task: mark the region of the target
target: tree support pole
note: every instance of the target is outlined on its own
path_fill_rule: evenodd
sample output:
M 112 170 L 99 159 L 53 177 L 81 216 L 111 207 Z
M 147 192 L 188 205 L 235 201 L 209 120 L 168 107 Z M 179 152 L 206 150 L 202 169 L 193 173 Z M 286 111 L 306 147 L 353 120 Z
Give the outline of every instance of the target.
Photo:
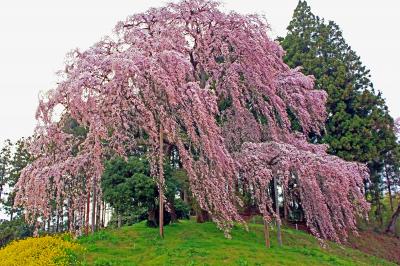
M 274 191 L 275 197 L 276 215 L 277 233 L 278 245 L 281 246 L 282 246 L 281 230 L 281 226 L 279 210 L 278 192 L 277 185 L 277 179 L 275 175 L 274 176 Z
M 266 248 L 270 248 L 270 244 L 269 229 L 268 224 L 265 219 L 263 219 L 264 223 L 264 235 Z
M 89 231 L 89 218 L 90 202 L 90 188 L 88 187 L 87 201 L 86 208 L 85 221 L 86 219 L 85 224 L 86 222 L 85 230 L 85 234 L 88 235 Z M 73 225 L 73 222 L 72 223 Z
M 95 175 L 93 178 L 92 190 L 93 190 L 92 214 L 91 221 L 91 229 L 92 233 L 94 233 L 96 229 L 96 208 L 97 198 L 96 181 L 97 181 Z
M 163 157 L 163 130 L 162 125 L 160 122 L 159 142 L 159 194 L 159 233 L 161 238 L 164 238 L 164 193 L 163 188 L 164 188 Z

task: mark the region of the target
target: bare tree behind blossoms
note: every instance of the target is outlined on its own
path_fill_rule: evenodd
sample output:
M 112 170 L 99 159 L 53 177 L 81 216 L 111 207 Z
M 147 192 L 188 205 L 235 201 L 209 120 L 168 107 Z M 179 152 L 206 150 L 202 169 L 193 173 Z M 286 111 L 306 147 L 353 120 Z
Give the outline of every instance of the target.
M 321 199 L 321 203 L 308 202 L 306 210 L 312 232 L 318 236 L 337 240 L 336 234 L 354 228 L 354 207 L 348 202 L 359 203 L 363 211 L 367 209 L 358 181 L 365 174 L 363 166 L 326 156 L 325 150 L 300 142 L 293 136 L 290 112 L 301 126 L 304 134 L 320 132 L 325 120 L 326 92 L 313 90 L 313 79 L 300 73 L 298 69 L 291 69 L 282 62 L 283 49 L 267 36 L 268 26 L 264 18 L 256 15 L 225 14 L 218 9 L 219 2 L 196 0 L 181 2 L 134 15 L 117 24 L 114 36 L 105 38 L 84 52 L 75 51 L 70 54 L 62 82 L 41 101 L 37 114 L 39 124 L 31 148 L 36 160 L 24 170 L 18 185 L 17 203 L 26 207 L 28 220 L 36 223 L 38 217 L 49 217 L 48 190 L 52 179 L 59 198 L 67 198 L 64 181 L 79 176 L 86 176 L 86 190 L 101 177 L 103 159 L 113 154 L 125 155 L 126 151 L 138 148 L 138 138 L 145 141 L 150 149 L 150 159 L 153 176 L 162 176 L 159 159 L 161 142 L 177 147 L 183 168 L 187 171 L 191 190 L 201 208 L 209 212 L 218 226 L 228 233 L 234 221 L 244 222 L 236 209 L 241 203 L 234 191 L 240 173 L 253 183 L 266 222 L 275 213 L 269 206 L 270 199 L 264 191 L 271 178 L 267 173 L 273 169 L 260 163 L 264 152 L 270 148 L 273 153 L 282 148 L 281 164 L 288 163 L 304 154 L 310 160 L 298 171 L 316 173 L 318 167 L 325 167 L 323 173 L 340 171 L 339 177 L 344 180 L 337 190 L 338 182 L 332 180 L 333 176 L 318 176 L 331 194 L 325 196 L 315 184 L 316 174 L 303 181 L 305 190 L 304 201 L 315 200 L 310 195 L 317 193 Z M 63 130 L 61 122 L 56 119 L 58 109 L 76 120 L 87 132 L 83 140 Z M 243 173 L 242 163 L 236 162 L 233 152 L 240 158 L 246 153 L 257 162 L 260 173 L 250 167 Z M 85 188 L 80 188 L 70 207 L 72 211 L 81 209 L 85 201 Z M 327 161 L 327 165 L 311 163 L 312 156 Z M 340 196 L 343 186 L 352 194 Z M 262 149 L 250 152 L 251 144 Z M 349 199 L 345 201 L 330 200 L 336 197 Z M 340 225 L 331 226 L 333 221 L 339 221 Z M 292 163 L 293 169 L 300 164 Z M 284 170 L 292 169 L 286 164 Z M 163 180 L 159 180 L 162 189 Z

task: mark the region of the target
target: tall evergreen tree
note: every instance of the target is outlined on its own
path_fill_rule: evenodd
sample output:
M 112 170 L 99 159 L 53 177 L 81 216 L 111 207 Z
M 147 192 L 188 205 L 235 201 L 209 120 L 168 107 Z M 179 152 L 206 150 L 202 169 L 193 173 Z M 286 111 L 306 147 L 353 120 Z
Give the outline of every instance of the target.
M 393 160 L 384 160 L 397 147 L 393 120 L 389 114 L 387 106 L 380 92 L 376 92 L 370 79 L 369 71 L 362 63 L 359 57 L 346 42 L 338 25 L 331 21 L 327 22 L 312 13 L 309 5 L 304 1 L 299 1 L 287 30 L 286 38 L 278 38 L 286 53 L 284 60 L 291 67 L 302 67 L 304 73 L 315 77 L 316 88 L 325 90 L 328 94 L 327 108 L 328 116 L 324 134 L 316 140 L 330 145 L 329 152 L 345 159 L 368 163 L 371 175 L 371 181 L 367 188 L 372 201 L 380 207 L 380 199 L 382 190 L 385 186 L 384 173 L 384 165 Z
M 27 150 L 26 143 L 26 138 L 21 138 L 16 142 L 12 144 L 13 153 L 10 157 L 9 164 L 9 172 L 7 176 L 6 183 L 9 189 L 7 196 L 4 202 L 4 208 L 6 213 L 10 215 L 10 220 L 11 220 L 22 213 L 22 207 L 15 208 L 14 205 L 15 196 L 16 192 L 14 188 L 21 174 L 22 169 L 31 161 L 31 156 Z
M 6 140 L 3 144 L 3 146 L 0 151 L 0 202 L 4 192 L 5 186 L 6 186 L 9 175 L 10 166 L 11 158 L 11 152 L 12 144 L 10 140 Z

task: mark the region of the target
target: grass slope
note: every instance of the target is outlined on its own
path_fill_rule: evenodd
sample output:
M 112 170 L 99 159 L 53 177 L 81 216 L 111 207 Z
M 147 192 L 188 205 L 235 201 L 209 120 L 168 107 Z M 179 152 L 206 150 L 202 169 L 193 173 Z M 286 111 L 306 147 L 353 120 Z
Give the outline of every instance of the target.
M 119 229 L 109 229 L 98 232 L 93 235 L 79 239 L 79 243 L 85 247 L 87 251 L 84 255 L 85 264 L 92 265 L 393 265 L 387 261 L 368 255 L 357 250 L 330 243 L 328 248 L 324 249 L 320 247 L 317 240 L 304 232 L 290 229 L 283 229 L 283 240 L 284 246 L 280 248 L 276 246 L 275 230 L 271 232 L 272 247 L 267 250 L 264 245 L 262 225 L 256 224 L 251 224 L 249 233 L 237 226 L 232 233 L 232 239 L 226 239 L 221 231 L 216 228 L 214 224 L 210 223 L 199 224 L 192 221 L 181 221 L 180 223 L 167 226 L 165 232 L 165 239 L 159 239 L 158 234 L 158 229 L 146 227 L 144 223 L 137 224 Z

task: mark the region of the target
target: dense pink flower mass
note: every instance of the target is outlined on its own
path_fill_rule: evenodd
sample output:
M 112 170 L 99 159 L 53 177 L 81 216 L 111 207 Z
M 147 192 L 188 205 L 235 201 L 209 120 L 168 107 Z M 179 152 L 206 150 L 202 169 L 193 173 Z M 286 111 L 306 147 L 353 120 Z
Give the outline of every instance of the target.
M 122 155 L 140 145 L 136 140 L 142 135 L 149 147 L 153 173 L 157 174 L 157 154 L 159 147 L 159 134 L 161 129 L 166 143 L 177 146 L 182 164 L 188 174 L 191 190 L 201 207 L 209 212 L 220 227 L 228 230 L 234 221 L 242 221 L 237 209 L 239 201 L 235 193 L 235 185 L 239 176 L 243 176 L 253 187 L 260 209 L 267 221 L 273 213 L 266 189 L 274 173 L 281 177 L 285 185 L 293 174 L 297 176 L 301 190 L 301 198 L 309 227 L 316 236 L 338 240 L 338 234 L 345 236 L 348 229 L 355 230 L 355 213 L 368 210 L 363 196 L 362 180 L 368 177 L 364 166 L 342 160 L 326 154 L 325 146 L 308 144 L 304 138 L 292 133 L 292 121 L 289 113 L 293 114 L 305 135 L 312 132 L 318 134 L 324 124 L 326 95 L 324 91 L 313 89 L 313 79 L 304 75 L 297 69 L 291 69 L 282 62 L 283 49 L 267 35 L 268 27 L 263 18 L 255 15 L 244 16 L 233 12 L 226 14 L 218 10 L 218 2 L 197 0 L 182 2 L 131 16 L 116 26 L 115 36 L 102 40 L 84 52 L 76 51 L 71 54 L 65 72 L 65 79 L 41 101 L 36 115 L 39 122 L 31 148 L 36 160 L 24 170 L 18 185 L 17 204 L 26 206 L 27 216 L 34 223 L 38 217 L 48 218 L 50 208 L 49 193 L 56 193 L 60 201 L 72 198 L 71 211 L 82 209 L 89 186 L 101 177 L 103 160 L 114 153 Z M 56 110 L 62 110 L 62 117 L 69 116 L 86 129 L 84 136 L 73 134 L 65 129 L 63 122 L 55 117 Z M 278 162 L 273 166 L 268 163 L 275 154 Z
M 364 214 L 369 207 L 365 201 L 362 193 L 365 179 L 369 176 L 365 168 L 356 163 L 345 162 L 337 157 L 326 154 L 325 145 L 309 145 L 303 138 L 299 138 L 291 143 L 274 142 L 258 143 L 245 143 L 237 161 L 243 177 L 248 180 L 253 189 L 261 211 L 267 219 L 274 214 L 271 204 L 271 200 L 266 194 L 268 186 L 274 175 L 280 177 L 285 196 L 291 194 L 289 183 L 294 181 L 297 186 L 308 226 L 313 234 L 321 238 L 340 241 L 340 237 L 347 237 L 347 230 L 357 231 L 355 213 Z

